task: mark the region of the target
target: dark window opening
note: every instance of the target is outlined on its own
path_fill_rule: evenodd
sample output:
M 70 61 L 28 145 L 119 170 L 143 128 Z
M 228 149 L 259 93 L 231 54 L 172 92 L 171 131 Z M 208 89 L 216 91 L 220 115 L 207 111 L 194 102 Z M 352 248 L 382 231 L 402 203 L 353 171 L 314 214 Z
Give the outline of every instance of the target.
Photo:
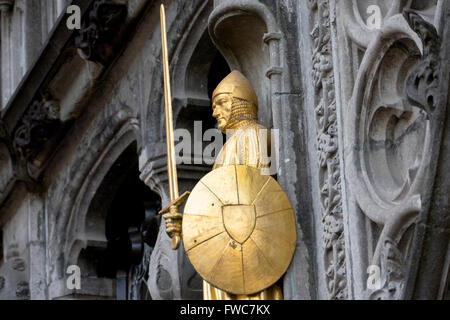
M 224 57 L 218 51 L 211 65 L 211 68 L 208 75 L 208 95 L 210 99 L 212 99 L 212 95 L 214 91 L 218 85 L 231 71 Z M 224 144 L 226 140 L 226 135 L 222 133 L 222 137 Z M 210 127 L 212 128 L 215 126 L 217 121 L 213 118 L 214 125 Z M 211 105 L 212 107 L 212 100 Z M 212 114 L 212 109 L 211 112 Z
M 231 71 L 226 61 L 219 51 L 213 46 L 209 37 L 202 37 L 203 45 L 198 47 L 198 52 L 195 52 L 187 72 L 195 73 L 195 77 L 191 75 L 189 79 L 195 78 L 197 81 L 190 81 L 190 92 L 203 92 L 203 88 L 207 89 L 207 93 L 208 97 L 204 96 L 205 99 L 188 99 L 188 105 L 182 109 L 177 119 L 176 128 L 187 128 L 191 133 L 191 137 L 194 138 L 194 125 L 196 121 L 201 121 L 202 131 L 202 138 L 206 131 L 216 127 L 217 121 L 212 115 L 213 114 L 211 97 L 213 92 L 217 86 Z M 202 141 L 202 150 L 205 150 L 206 146 L 212 142 L 208 141 Z M 195 153 L 194 142 L 192 138 L 191 148 L 191 152 Z M 208 52 L 204 52 L 204 48 L 210 48 Z M 193 157 L 190 163 L 194 163 Z M 225 141 L 225 135 L 222 140 Z M 179 156 L 185 156 L 183 153 Z M 204 57 L 202 60 L 199 56 Z
M 157 213 L 161 208 L 161 202 L 160 197 L 149 189 L 139 178 L 139 172 L 137 167 L 134 167 L 129 174 L 116 193 L 106 218 L 106 237 L 108 241 L 107 249 L 98 269 L 99 276 L 114 278 L 119 270 L 128 271 L 133 265 L 137 265 L 141 262 L 144 243 L 154 248 L 159 228 L 160 218 Z
M 224 57 L 218 52 L 217 52 L 212 63 L 208 76 L 208 96 L 211 100 L 213 92 L 217 86 L 231 71 Z
M 142 263 L 149 263 L 144 261 L 144 252 L 150 252 L 155 245 L 160 223 L 160 218 L 157 214 L 161 207 L 161 198 L 139 179 L 140 173 L 138 167 L 137 144 L 133 142 L 120 156 L 111 167 L 97 190 L 91 202 L 86 220 L 87 247 L 80 252 L 79 259 L 79 264 L 86 272 L 86 276 L 115 280 L 116 294 L 116 299 L 129 299 L 129 287 L 134 268 Z

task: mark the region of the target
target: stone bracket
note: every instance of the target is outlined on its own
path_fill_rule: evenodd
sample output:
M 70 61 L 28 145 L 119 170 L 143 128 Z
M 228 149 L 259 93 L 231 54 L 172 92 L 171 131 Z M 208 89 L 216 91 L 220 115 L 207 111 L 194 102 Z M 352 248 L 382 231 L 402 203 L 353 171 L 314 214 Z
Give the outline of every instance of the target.
M 127 6 L 122 3 L 118 3 L 111 0 L 96 0 L 93 5 L 93 8 L 89 11 L 88 18 L 83 22 L 83 26 L 75 40 L 76 46 L 81 57 L 86 60 L 97 62 L 105 64 L 113 54 L 114 48 L 120 40 L 121 27 L 127 16 Z

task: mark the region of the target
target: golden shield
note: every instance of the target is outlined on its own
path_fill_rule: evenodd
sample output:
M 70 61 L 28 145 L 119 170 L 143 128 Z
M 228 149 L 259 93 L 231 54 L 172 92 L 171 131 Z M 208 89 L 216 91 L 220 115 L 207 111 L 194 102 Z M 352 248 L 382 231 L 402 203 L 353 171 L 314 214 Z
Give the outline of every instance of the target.
M 296 230 L 294 214 L 289 200 L 283 189 L 271 176 L 261 175 L 259 169 L 243 165 L 233 165 L 216 169 L 205 176 L 195 187 L 185 205 L 182 228 L 184 247 L 193 266 L 203 279 L 219 289 L 234 294 L 253 294 L 270 287 L 285 273 L 292 259 L 296 243 Z

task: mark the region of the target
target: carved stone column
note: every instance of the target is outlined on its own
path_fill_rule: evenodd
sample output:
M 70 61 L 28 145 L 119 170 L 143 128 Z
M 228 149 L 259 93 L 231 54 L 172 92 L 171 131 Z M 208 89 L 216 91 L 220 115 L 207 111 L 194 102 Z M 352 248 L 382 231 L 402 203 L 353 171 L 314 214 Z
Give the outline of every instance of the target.
M 172 250 L 171 245 L 171 240 L 166 233 L 166 228 L 164 219 L 162 219 L 157 241 L 150 258 L 149 277 L 148 281 L 151 297 L 156 300 L 163 299 L 202 299 L 202 279 L 194 270 L 182 246 L 176 251 Z M 167 175 L 166 158 L 165 153 L 161 152 L 159 156 L 155 156 L 144 163 L 141 167 L 141 178 L 150 188 L 161 196 L 163 208 L 169 204 L 170 200 L 168 192 L 169 188 Z M 178 166 L 178 181 L 180 194 L 188 190 L 192 190 L 196 183 L 202 176 L 208 172 L 208 168 L 193 166 Z M 141 156 L 141 162 L 146 160 L 143 160 L 145 156 Z
M 151 296 L 154 300 L 181 299 L 181 292 L 179 278 L 179 272 L 177 267 L 178 263 L 178 257 L 177 252 L 171 249 L 171 240 L 165 232 L 165 221 L 162 219 L 160 228 L 155 246 L 150 258 L 149 274 L 148 283 Z M 162 207 L 166 206 L 170 201 L 168 193 L 169 188 L 167 178 L 165 160 L 162 155 L 159 159 L 155 159 L 149 160 L 141 166 L 141 180 L 149 186 L 152 190 L 160 195 L 162 202 Z
M 345 247 L 341 180 L 340 147 L 339 138 L 340 124 L 338 119 L 332 45 L 332 29 L 331 8 L 329 0 L 309 0 L 311 15 L 312 62 L 313 66 L 312 77 L 315 89 L 315 104 L 314 109 L 316 124 L 317 157 L 319 181 L 320 207 L 322 212 L 321 235 L 324 252 L 323 258 L 325 266 L 327 288 L 330 299 L 348 299 L 346 260 L 345 255 Z
M 11 40 L 10 36 L 11 24 L 11 9 L 14 4 L 14 0 L 0 0 L 1 27 L 1 56 L 2 90 L 2 107 L 4 107 L 8 101 L 12 93 L 13 83 L 12 71 L 11 48 Z

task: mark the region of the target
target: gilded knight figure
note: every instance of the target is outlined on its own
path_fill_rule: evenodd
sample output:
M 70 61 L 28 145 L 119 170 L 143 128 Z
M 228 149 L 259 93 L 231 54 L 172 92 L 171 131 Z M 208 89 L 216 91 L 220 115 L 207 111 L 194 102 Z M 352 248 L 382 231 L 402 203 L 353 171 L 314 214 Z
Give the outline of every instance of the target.
M 286 270 L 292 258 L 296 240 L 295 223 L 293 212 L 287 196 L 277 182 L 263 170 L 269 166 L 267 152 L 271 148 L 269 131 L 257 122 L 258 108 L 258 99 L 249 81 L 238 71 L 232 71 L 217 87 L 213 93 L 212 100 L 213 115 L 217 120 L 219 129 L 229 137 L 218 155 L 212 171 L 201 180 L 193 190 L 185 206 L 184 214 L 179 213 L 177 208 L 164 215 L 168 235 L 172 238 L 177 235 L 182 235 L 184 246 L 195 269 L 204 278 L 203 295 L 205 300 L 283 300 L 282 289 L 277 283 Z

